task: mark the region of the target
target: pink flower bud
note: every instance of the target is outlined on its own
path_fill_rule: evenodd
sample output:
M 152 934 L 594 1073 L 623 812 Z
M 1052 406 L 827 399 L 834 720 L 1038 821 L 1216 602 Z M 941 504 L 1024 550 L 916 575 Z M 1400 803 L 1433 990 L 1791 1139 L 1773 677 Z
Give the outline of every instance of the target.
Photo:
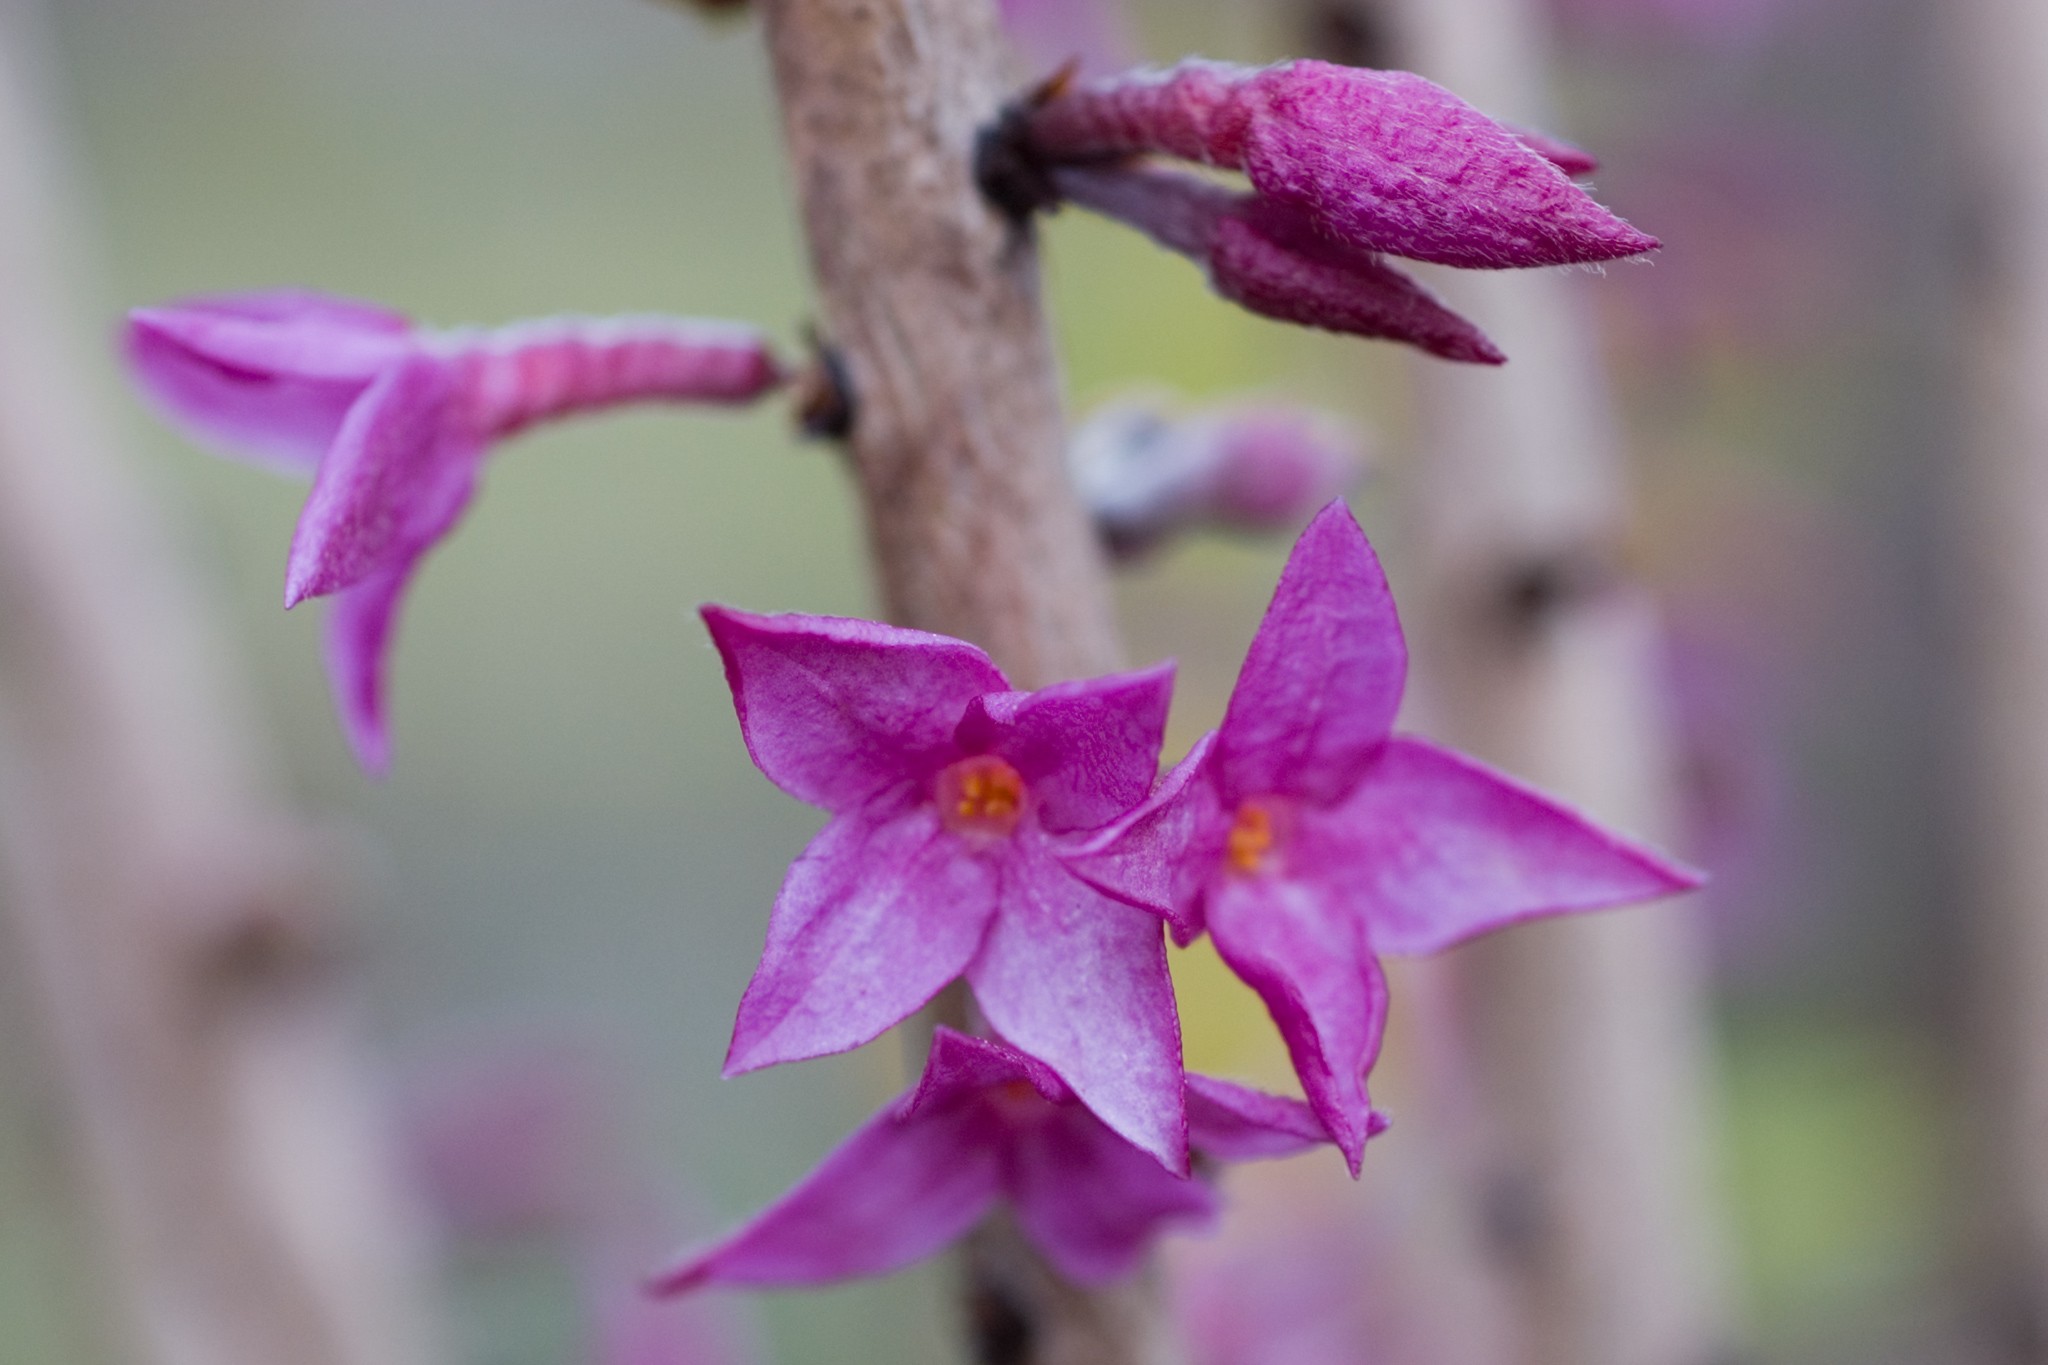
M 1295 211 L 1184 173 L 1133 166 L 1092 169 L 1066 168 L 1054 173 L 1054 184 L 1066 198 L 1138 228 L 1165 246 L 1204 264 L 1215 292 L 1264 317 L 1343 333 L 1403 341 L 1446 359 L 1498 365 L 1506 358 L 1474 325 L 1445 306 L 1420 284 L 1369 252 L 1353 250 L 1319 236 Z
M 1533 145 L 1442 88 L 1412 73 L 1343 67 L 1304 59 L 1261 69 L 1191 60 L 1165 71 L 1129 73 L 1057 93 L 1027 114 L 1027 136 L 1031 152 L 1047 164 L 1072 164 L 1157 152 L 1245 173 L 1262 198 L 1297 210 L 1315 232 L 1347 247 L 1470 268 L 1520 267 L 1600 261 L 1639 254 L 1658 244 L 1596 203 L 1550 157 L 1580 168 L 1586 159 L 1544 139 Z
M 1365 468 L 1364 443 L 1357 433 L 1327 414 L 1275 406 L 1226 406 L 1176 420 L 1145 401 L 1124 401 L 1101 408 L 1078 427 L 1069 446 L 1069 467 L 1076 487 L 1108 545 L 1119 555 L 1139 554 L 1171 536 L 1203 525 L 1253 533 L 1295 529 L 1315 510 L 1356 483 Z

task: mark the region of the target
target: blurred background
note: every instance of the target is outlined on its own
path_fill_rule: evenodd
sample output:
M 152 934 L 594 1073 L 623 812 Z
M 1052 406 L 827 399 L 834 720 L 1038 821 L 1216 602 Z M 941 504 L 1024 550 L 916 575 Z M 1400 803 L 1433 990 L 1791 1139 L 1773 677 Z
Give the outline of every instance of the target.
M 1552 0 L 1561 133 L 1601 154 L 1600 198 L 1666 242 L 1659 257 L 1587 280 L 1633 465 L 1632 562 L 1660 591 L 1670 629 L 1661 686 L 1683 753 L 1681 848 L 1717 878 L 1691 905 L 1712 945 L 1717 1112 L 1709 1142 L 1755 1358 L 1788 1362 L 1929 1360 L 1967 1301 L 1957 824 L 1952 755 L 1960 697 L 1944 492 L 1956 420 L 1952 263 L 1963 249 L 1931 59 L 1939 7 L 1896 0 Z M 280 612 L 280 571 L 301 488 L 184 443 L 127 395 L 107 346 L 95 382 L 223 610 L 297 801 L 351 838 L 372 1024 L 400 1128 L 446 1166 L 467 1169 L 453 1096 L 513 1108 L 504 1125 L 593 1120 L 645 1194 L 653 1252 L 713 1230 L 776 1194 L 903 1081 L 895 1046 L 721 1083 L 717 1070 L 781 871 L 818 823 L 749 765 L 695 604 L 869 614 L 855 502 L 830 449 L 796 443 L 774 405 L 743 417 L 648 411 L 540 431 L 507 448 L 469 519 L 418 580 L 395 655 L 396 768 L 381 785 L 355 771 L 332 719 L 319 663 L 317 605 Z M 795 345 L 809 291 L 758 34 L 645 0 L 61 0 L 43 56 L 85 230 L 75 245 L 101 336 L 127 307 L 193 293 L 291 284 L 376 299 L 436 325 L 649 310 L 754 320 Z M 1076 409 L 1146 384 L 1201 398 L 1251 393 L 1326 406 L 1374 432 L 1380 467 L 1355 500 L 1404 591 L 1403 488 L 1414 370 L 1392 347 L 1308 335 L 1252 319 L 1211 298 L 1187 264 L 1072 211 L 1048 228 L 1048 284 Z M 87 1248 L 62 1175 L 65 1140 L 32 1028 L 0 1037 L 0 1365 L 74 1365 L 102 1358 Z M 1171 751 L 1214 724 L 1287 546 L 1206 538 L 1172 546 L 1119 579 L 1132 659 L 1180 659 Z M 586 1352 L 577 1267 L 544 1237 L 491 1230 L 451 1233 L 445 1275 L 461 1362 L 550 1365 Z M 786 1363 L 949 1359 L 938 1270 L 876 1284 L 741 1304 L 735 1332 Z M 1293 1080 L 1261 1008 L 1198 949 L 1179 964 L 1191 1066 L 1285 1087 Z M 1135 13 L 1148 52 L 1263 61 L 1303 50 L 1302 17 L 1241 0 L 1158 0 Z M 1319 1154 L 1287 1178 L 1338 1197 L 1341 1163 Z

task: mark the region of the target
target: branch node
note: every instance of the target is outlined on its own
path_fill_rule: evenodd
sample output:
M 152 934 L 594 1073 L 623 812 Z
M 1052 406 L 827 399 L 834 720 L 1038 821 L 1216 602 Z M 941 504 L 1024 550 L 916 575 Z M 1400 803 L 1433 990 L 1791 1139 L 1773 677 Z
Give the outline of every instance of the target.
M 1050 168 L 1030 146 L 1029 121 L 1033 112 L 1069 89 L 1078 73 L 1078 65 L 1071 61 L 1041 83 L 1026 90 L 1003 107 L 994 120 L 977 132 L 974 153 L 974 180 L 982 195 L 1017 229 L 1027 228 L 1034 214 L 1055 209 L 1061 201 Z
M 801 434 L 810 439 L 841 441 L 849 439 L 853 433 L 858 411 L 857 399 L 843 353 L 822 338 L 813 326 L 807 337 L 813 360 L 798 377 L 795 385 L 796 413 Z

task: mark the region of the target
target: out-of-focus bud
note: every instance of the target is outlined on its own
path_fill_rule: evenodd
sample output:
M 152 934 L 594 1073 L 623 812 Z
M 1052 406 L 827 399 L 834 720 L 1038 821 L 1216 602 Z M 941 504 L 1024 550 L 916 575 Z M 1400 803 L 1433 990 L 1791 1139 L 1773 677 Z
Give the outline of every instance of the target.
M 1231 405 L 1175 418 L 1161 399 L 1132 398 L 1105 405 L 1078 427 L 1069 444 L 1070 474 L 1105 543 L 1118 557 L 1134 557 L 1172 536 L 1201 526 L 1255 534 L 1292 531 L 1319 507 L 1355 484 L 1367 469 L 1367 446 L 1362 434 L 1331 414 L 1270 404 Z

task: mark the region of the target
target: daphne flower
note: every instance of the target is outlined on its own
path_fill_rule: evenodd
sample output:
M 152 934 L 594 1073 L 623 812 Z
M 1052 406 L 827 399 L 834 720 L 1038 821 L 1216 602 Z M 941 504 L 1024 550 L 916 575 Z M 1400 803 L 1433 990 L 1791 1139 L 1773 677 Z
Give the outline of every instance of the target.
M 653 1282 L 657 1293 L 678 1293 L 703 1285 L 805 1285 L 890 1273 L 935 1253 L 966 1232 L 1001 1200 L 1011 1204 L 1023 1234 L 1066 1279 L 1097 1285 L 1130 1273 L 1161 1224 L 1205 1225 L 1216 1215 L 1217 1199 L 1207 1181 L 1174 1176 L 1099 1120 L 1049 1067 L 1013 1047 L 939 1028 L 921 1081 L 850 1137 L 789 1193 L 727 1238 L 686 1258 Z M 1198 1075 L 1187 1076 L 1188 1139 L 1206 1159 L 1236 1161 L 1294 1155 L 1329 1139 L 1303 1104 Z
M 1658 245 L 1589 198 L 1549 157 L 1448 91 L 1416 75 L 1298 60 L 1260 69 L 1190 59 L 1168 70 L 1130 73 L 1057 91 L 1028 111 L 1024 135 L 1030 151 L 1045 165 L 1073 164 L 1153 152 L 1244 173 L 1261 199 L 1298 210 L 1319 235 L 1350 248 L 1470 268 L 1521 267 L 1599 261 L 1638 254 Z
M 383 698 L 384 662 L 401 598 L 419 561 L 460 519 L 493 443 L 544 420 L 648 399 L 733 404 L 757 398 L 784 377 L 762 336 L 741 326 L 659 318 L 559 319 L 492 330 L 428 331 L 381 307 L 311 293 L 276 291 L 195 299 L 131 313 L 124 340 L 131 374 L 168 417 L 201 440 L 314 479 L 287 561 L 286 606 L 312 596 L 339 594 L 326 628 L 328 670 L 345 731 L 365 768 L 382 772 L 390 756 Z
M 955 639 L 868 622 L 799 615 L 768 617 L 708 606 L 703 614 L 723 658 L 748 750 L 763 773 L 789 794 L 834 814 L 789 872 L 771 915 L 762 961 L 741 1002 L 725 1074 L 853 1049 L 910 1015 L 953 979 L 965 975 L 990 1026 L 1054 1070 L 1111 1128 L 1177 1171 L 1186 1168 L 1178 1021 L 1157 919 L 1094 889 L 1074 868 L 1085 863 L 1097 877 L 1137 878 L 1128 861 L 1154 854 L 1099 847 L 1093 836 L 1139 804 L 1153 787 L 1172 683 L 1172 666 L 1018 693 L 980 650 Z
M 1221 725 L 1105 843 L 1123 852 L 1125 864 L 1089 870 L 1132 900 L 1160 907 L 1183 943 L 1207 929 L 1224 961 L 1263 997 L 1288 1046 L 1306 1096 L 1356 1172 L 1372 1119 L 1364 1080 L 1378 1050 L 1387 997 L 1379 954 L 1431 954 L 1505 925 L 1545 915 L 1612 906 L 1695 887 L 1702 878 L 1467 757 L 1391 730 L 1405 682 L 1406 652 L 1391 593 L 1370 545 L 1341 502 L 1318 515 L 1296 545 L 1241 672 Z M 1132 851 L 1148 842 L 1165 859 L 1179 849 L 1178 872 L 1169 879 Z

